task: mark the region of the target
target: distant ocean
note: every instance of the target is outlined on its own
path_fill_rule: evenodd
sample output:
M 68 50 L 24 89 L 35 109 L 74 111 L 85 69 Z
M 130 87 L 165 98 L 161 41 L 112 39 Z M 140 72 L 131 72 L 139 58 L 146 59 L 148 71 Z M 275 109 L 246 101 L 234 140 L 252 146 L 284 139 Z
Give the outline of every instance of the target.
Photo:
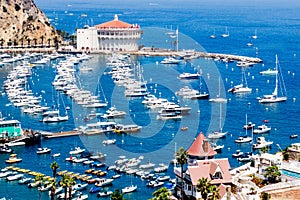
M 61 152 L 61 157 L 54 159 L 48 155 L 36 156 L 37 146 L 19 147 L 14 150 L 24 161 L 16 166 L 42 172 L 51 175 L 50 162 L 57 161 L 61 169 L 81 173 L 90 167 L 79 164 L 72 164 L 64 161 L 69 151 L 77 145 L 84 147 L 91 151 L 100 151 L 108 155 L 106 162 L 109 166 L 121 155 L 125 155 L 129 158 L 144 155 L 144 163 L 151 162 L 168 164 L 174 153 L 174 149 L 183 146 L 187 149 L 201 130 L 205 133 L 219 128 L 220 123 L 223 130 L 229 132 L 226 138 L 217 140 L 217 144 L 225 144 L 224 151 L 216 156 L 220 158 L 228 157 L 232 169 L 240 165 L 231 155 L 237 150 L 250 151 L 250 144 L 237 145 L 233 140 L 246 132 L 241 128 L 245 123 L 245 114 L 254 124 L 261 125 L 266 118 L 272 128 L 270 133 L 262 135 L 274 142 L 270 151 L 275 152 L 286 147 L 293 142 L 299 142 L 299 138 L 290 140 L 290 134 L 299 134 L 300 128 L 299 79 L 300 59 L 300 22 L 299 3 L 295 1 L 213 1 L 140 1 L 128 0 L 120 2 L 106 2 L 94 0 L 84 1 L 37 0 L 36 3 L 48 17 L 56 28 L 73 34 L 76 28 L 81 28 L 85 25 L 91 26 L 112 20 L 115 14 L 119 15 L 119 20 L 140 25 L 144 32 L 140 45 L 168 48 L 175 48 L 166 32 L 179 29 L 179 50 L 192 49 L 214 53 L 222 53 L 262 58 L 262 63 L 246 69 L 247 85 L 253 89 L 252 93 L 244 95 L 233 95 L 226 92 L 230 87 L 241 82 L 241 69 L 236 67 L 236 63 L 224 63 L 217 61 L 201 59 L 173 66 L 164 66 L 158 63 L 164 58 L 154 57 L 130 57 L 134 62 L 141 65 L 144 78 L 148 83 L 149 91 L 154 94 L 193 108 L 181 121 L 160 121 L 156 119 L 156 113 L 148 111 L 141 103 L 141 99 L 126 99 L 123 94 L 124 88 L 115 86 L 109 75 L 105 74 L 108 70 L 105 66 L 108 56 L 94 55 L 92 59 L 77 66 L 86 65 L 94 69 L 91 73 L 77 73 L 83 88 L 95 92 L 99 79 L 110 105 L 127 112 L 126 118 L 117 122 L 124 123 L 135 123 L 144 127 L 135 135 L 125 135 L 121 136 L 112 134 L 86 137 L 77 137 L 43 140 L 41 145 L 52 149 L 53 153 Z M 39 121 L 40 117 L 31 117 L 8 105 L 7 96 L 3 95 L 0 99 L 2 115 L 20 120 L 23 127 L 49 131 L 71 130 L 83 124 L 83 118 L 90 113 L 73 104 L 69 98 L 63 97 L 66 104 L 72 108 L 69 122 L 45 125 Z M 203 71 L 203 78 L 211 95 L 218 94 L 218 73 L 222 78 L 222 91 L 229 100 L 227 104 L 222 104 L 221 124 L 220 119 L 219 104 L 213 104 L 205 100 L 189 100 L 175 97 L 175 91 L 184 86 L 190 86 L 198 90 L 200 80 L 180 81 L 177 77 L 180 72 L 199 72 L 200 66 Z M 278 55 L 289 99 L 282 103 L 267 105 L 259 104 L 256 98 L 273 92 L 275 84 L 275 76 L 261 76 L 258 72 L 275 67 L 275 54 Z M 52 65 L 59 61 L 53 61 L 51 65 L 33 70 L 30 86 L 37 95 L 41 95 L 47 104 L 51 104 L 52 94 L 51 83 L 55 75 Z M 0 197 L 4 196 L 9 199 L 49 199 L 46 193 L 41 194 L 35 189 L 30 189 L 15 182 L 10 182 L 0 179 Z M 138 184 L 138 191 L 125 196 L 130 199 L 149 199 L 154 189 L 145 187 L 147 182 L 137 177 L 122 174 L 122 177 L 114 182 L 111 191 L 132 184 Z M 1 87 L 11 67 L 0 68 L 0 83 Z M 106 138 L 117 138 L 116 146 L 102 146 L 102 140 Z M 6 167 L 4 161 L 9 155 L 0 155 L 0 168 Z M 230 35 L 227 39 L 221 37 L 227 27 Z M 180 131 L 181 126 L 188 126 L 188 131 Z M 97 199 L 96 194 L 89 194 L 89 199 Z M 174 178 L 171 164 L 168 173 Z M 209 38 L 214 32 L 217 37 L 214 39 Z M 252 39 L 256 31 L 258 38 Z M 108 178 L 115 173 L 109 172 Z M 105 112 L 104 108 L 96 112 Z M 254 45 L 250 47 L 246 44 L 251 43 Z

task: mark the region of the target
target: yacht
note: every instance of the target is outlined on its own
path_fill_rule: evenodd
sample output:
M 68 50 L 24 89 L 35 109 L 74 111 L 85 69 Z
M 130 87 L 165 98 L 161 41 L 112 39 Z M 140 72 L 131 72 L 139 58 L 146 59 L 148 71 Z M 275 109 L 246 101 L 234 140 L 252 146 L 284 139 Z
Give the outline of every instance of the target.
M 126 112 L 122 111 L 118 111 L 115 106 L 114 107 L 110 107 L 102 117 L 103 118 L 107 118 L 105 119 L 110 118 L 117 118 L 124 117 L 125 114 L 126 116 Z
M 253 122 L 249 122 L 243 126 L 243 128 L 248 130 L 249 129 L 253 129 L 254 128 L 256 124 L 252 123 Z
M 265 124 L 258 126 L 258 128 L 253 130 L 253 133 L 257 134 L 266 133 L 270 132 L 271 128 L 272 127 L 269 127 Z
M 226 26 L 225 33 L 224 32 L 221 36 L 224 38 L 231 36 L 229 34 L 228 28 Z
M 46 147 L 43 148 L 38 148 L 37 150 L 37 154 L 49 154 L 51 151 L 52 150 Z
M 17 154 L 11 154 L 9 158 L 9 159 L 6 160 L 5 163 L 10 164 L 22 162 L 22 159 L 17 157 Z
M 264 71 L 261 71 L 260 74 L 263 75 L 277 75 L 278 71 L 278 70 L 270 68 Z
M 128 186 L 124 188 L 120 191 L 122 191 L 122 193 L 127 193 L 134 192 L 137 188 L 137 186 L 131 185 L 132 186 Z
M 116 139 L 107 139 L 109 140 L 104 140 L 102 143 L 105 145 L 115 144 L 116 143 Z
M 238 148 L 238 150 L 236 150 L 236 152 L 232 154 L 232 157 L 237 158 L 243 155 L 245 153 L 241 152 Z
M 258 98 L 260 104 L 261 103 L 272 103 L 283 102 L 287 100 L 287 95 L 285 86 L 283 78 L 281 73 L 279 73 L 279 64 L 278 57 L 276 54 L 276 69 L 278 72 L 276 75 L 276 81 L 275 88 L 272 94 L 268 95 L 264 95 L 262 98 Z M 281 94 L 280 95 L 278 94 L 279 90 Z
M 75 147 L 75 149 L 70 151 L 69 154 L 72 155 L 80 154 L 84 152 L 85 150 L 86 149 L 82 149 L 79 147 Z
M 164 64 L 178 64 L 182 61 L 173 57 L 167 57 L 169 58 L 165 58 L 159 63 Z
M 228 132 L 216 131 L 213 132 L 207 135 L 209 136 L 206 136 L 210 139 L 217 139 L 222 138 L 226 136 Z
M 258 137 L 255 144 L 253 144 L 253 149 L 260 149 L 264 147 L 268 147 L 272 145 L 273 143 L 273 141 L 267 141 L 266 142 L 265 137 Z
M 199 73 L 183 73 L 179 75 L 178 78 L 181 79 L 198 79 L 200 75 Z
M 234 142 L 239 143 L 247 143 L 252 141 L 252 137 L 248 136 L 240 136 L 235 140 L 234 141 Z

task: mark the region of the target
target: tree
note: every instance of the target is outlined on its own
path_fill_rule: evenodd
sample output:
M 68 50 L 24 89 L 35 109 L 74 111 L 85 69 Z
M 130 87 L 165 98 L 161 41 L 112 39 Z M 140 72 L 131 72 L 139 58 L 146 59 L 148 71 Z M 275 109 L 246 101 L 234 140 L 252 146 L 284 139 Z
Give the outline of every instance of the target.
M 71 199 L 72 185 L 76 183 L 75 182 L 74 180 L 70 175 L 64 174 L 62 178 L 59 183 L 61 187 L 62 186 L 64 188 L 65 200 L 67 200 L 67 198 L 68 196 L 70 200 Z M 67 191 L 69 191 L 69 195 L 67 195 Z
M 216 185 L 212 185 L 210 181 L 207 180 L 209 179 L 202 177 L 204 178 L 199 179 L 198 182 L 197 187 L 197 191 L 201 193 L 202 198 L 205 200 L 216 200 L 220 199 L 220 197 L 219 190 Z
M 43 181 L 43 177 L 45 177 L 41 174 L 37 174 L 34 179 L 35 182 L 39 182 L 39 185 L 42 185 Z M 40 189 L 39 191 L 39 199 L 41 199 L 42 198 Z
M 265 171 L 264 177 L 267 178 L 270 183 L 274 183 L 278 182 L 280 175 L 281 177 L 281 173 L 278 168 L 278 167 L 274 165 L 275 166 L 272 166 L 268 167 Z
M 50 168 L 52 169 L 53 173 L 53 177 L 56 178 L 56 173 L 58 168 L 59 170 L 59 166 L 57 162 L 54 162 L 50 164 Z
M 206 178 L 202 177 L 204 178 L 199 179 L 197 185 L 197 191 L 199 191 L 200 192 L 203 199 L 206 200 L 207 200 L 208 194 L 210 193 L 210 189 L 209 188 L 211 185 L 207 178 Z
M 159 189 L 152 193 L 153 198 L 150 199 L 152 200 L 170 200 L 171 193 L 167 188 L 163 187 Z
M 217 200 L 221 198 L 220 194 L 218 193 L 220 192 L 216 185 L 211 185 L 209 188 L 210 193 L 207 199 L 210 200 Z
M 270 149 L 266 146 L 262 148 L 261 149 L 262 154 L 263 153 L 267 153 L 269 150 Z
M 261 200 L 267 200 L 271 199 L 271 195 L 265 192 L 262 192 L 260 195 Z
M 183 147 L 181 147 L 176 153 L 176 160 L 179 165 L 180 163 L 181 171 L 181 176 L 180 174 L 181 182 L 181 199 L 183 199 L 184 192 L 183 190 L 184 186 L 183 177 L 183 166 L 187 163 L 188 155 L 186 149 L 185 151 Z
M 53 185 L 52 186 L 50 190 L 50 194 L 51 200 L 53 200 L 55 196 L 55 192 L 57 185 L 56 178 L 51 179 L 49 180 L 49 184 Z
M 114 200 L 123 200 L 124 198 L 122 192 L 121 194 L 119 189 L 116 189 L 115 192 L 114 191 L 111 195 L 111 198 L 109 199 Z

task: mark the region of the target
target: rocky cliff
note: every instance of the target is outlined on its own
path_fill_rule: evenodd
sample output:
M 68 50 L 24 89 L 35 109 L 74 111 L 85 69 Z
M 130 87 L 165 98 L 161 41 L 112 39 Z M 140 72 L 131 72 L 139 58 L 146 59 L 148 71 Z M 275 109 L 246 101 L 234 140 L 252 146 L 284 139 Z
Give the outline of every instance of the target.
M 58 34 L 45 15 L 35 4 L 33 0 L 0 0 L 1 4 L 0 13 L 0 47 L 13 46 L 43 46 L 54 45 L 60 43 L 62 39 Z

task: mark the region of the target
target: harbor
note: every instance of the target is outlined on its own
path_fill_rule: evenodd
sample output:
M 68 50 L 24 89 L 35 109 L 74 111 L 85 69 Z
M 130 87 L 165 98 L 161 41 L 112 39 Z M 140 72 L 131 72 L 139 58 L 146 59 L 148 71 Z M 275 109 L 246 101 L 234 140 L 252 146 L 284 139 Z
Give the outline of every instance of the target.
M 297 9 L 285 10 L 275 5 L 269 5 L 275 9 L 271 11 L 256 7 L 240 7 L 240 12 L 233 3 L 220 7 L 204 2 L 205 7 L 182 4 L 182 10 L 170 4 L 161 9 L 145 9 L 143 2 L 138 2 L 139 8 L 121 7 L 117 9 L 104 5 L 99 14 L 99 8 L 83 14 L 86 4 L 80 4 L 80 11 L 76 11 L 77 4 L 68 7 L 64 4 L 53 12 L 53 8 L 46 7 L 44 11 L 56 27 L 73 33 L 75 24 L 82 28 L 93 17 L 95 25 L 112 21 L 114 13 L 119 13 L 119 19 L 140 24 L 143 31 L 139 51 L 113 51 L 106 46 L 102 51 L 87 49 L 72 50 L 57 48 L 1 49 L 0 84 L 2 88 L 0 101 L 2 117 L 1 125 L 1 166 L 0 191 L 5 192 L 0 196 L 9 199 L 49 199 L 49 187 L 46 183 L 52 181 L 53 171 L 50 166 L 54 162 L 58 163 L 57 176 L 58 183 L 66 175 L 72 177 L 79 192 L 74 192 L 73 198 L 109 199 L 109 195 L 119 189 L 127 199 L 149 199 L 158 188 L 165 187 L 180 199 L 180 165 L 174 165 L 175 154 L 181 147 L 195 155 L 185 166 L 193 174 L 193 168 L 199 167 L 199 171 L 210 173 L 208 177 L 215 177 L 214 181 L 224 181 L 224 185 L 236 186 L 236 199 L 260 199 L 260 194 L 266 192 L 275 195 L 276 191 L 286 191 L 299 186 L 298 154 L 289 153 L 289 162 L 276 152 L 287 152 L 286 148 L 292 145 L 296 153 L 298 149 L 300 123 L 298 123 L 299 115 L 298 68 L 300 64 L 298 57 L 299 51 L 286 42 L 297 43 L 298 37 L 290 34 L 298 31 L 290 20 L 298 14 Z M 282 174 L 281 182 L 261 187 L 252 182 L 252 174 L 264 180 L 264 172 L 271 162 L 276 164 Z M 201 135 L 203 151 L 211 153 L 207 159 L 195 159 L 198 155 L 193 145 Z M 39 140 L 26 144 L 21 135 L 30 136 L 40 132 Z M 192 199 L 192 190 L 196 191 L 197 179 L 193 179 L 185 191 Z M 279 28 L 274 10 L 285 13 L 283 22 Z M 220 11 L 217 18 L 213 17 L 211 11 Z M 177 24 L 170 28 L 171 18 Z M 42 183 L 34 180 L 44 176 Z M 150 28 L 159 22 L 159 28 Z M 134 24 L 130 29 L 140 27 Z M 220 179 L 219 168 L 223 173 Z M 269 153 L 262 153 L 266 148 Z M 204 165 L 213 167 L 209 170 Z M 237 21 L 235 16 L 241 16 Z

